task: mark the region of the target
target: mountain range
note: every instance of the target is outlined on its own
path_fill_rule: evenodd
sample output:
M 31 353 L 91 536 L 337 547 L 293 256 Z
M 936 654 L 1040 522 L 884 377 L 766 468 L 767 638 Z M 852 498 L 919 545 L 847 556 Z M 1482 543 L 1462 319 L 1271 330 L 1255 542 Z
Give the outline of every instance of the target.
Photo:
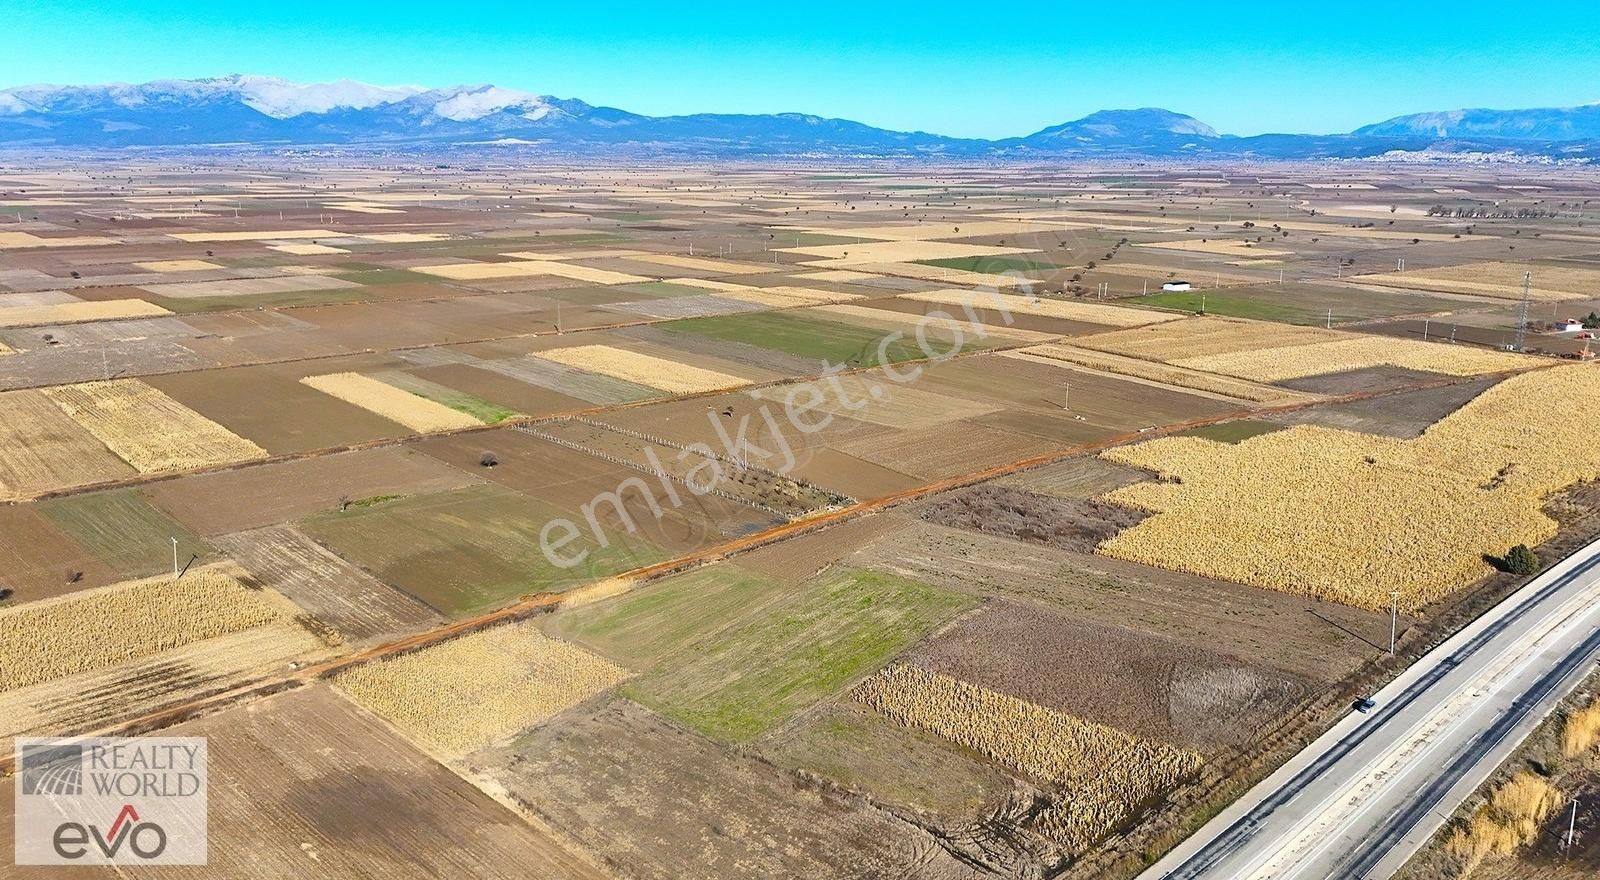
M 232 146 L 266 149 L 312 147 L 415 150 L 518 146 L 554 153 L 651 153 L 669 155 L 930 157 L 1019 159 L 1088 155 L 1120 155 L 1156 157 L 1357 158 L 1396 153 L 1438 155 L 1491 154 L 1540 159 L 1589 159 L 1600 157 L 1600 106 L 1499 111 L 1479 109 L 1404 115 L 1338 135 L 1273 134 L 1242 137 L 1221 134 L 1195 118 L 1163 109 L 1105 110 L 1022 137 L 988 140 L 882 129 L 852 121 L 799 113 L 652 116 L 488 85 L 436 88 L 375 86 L 350 80 L 305 84 L 264 76 L 233 75 L 215 78 L 85 86 L 31 85 L 0 90 L 0 148 L 179 148 Z

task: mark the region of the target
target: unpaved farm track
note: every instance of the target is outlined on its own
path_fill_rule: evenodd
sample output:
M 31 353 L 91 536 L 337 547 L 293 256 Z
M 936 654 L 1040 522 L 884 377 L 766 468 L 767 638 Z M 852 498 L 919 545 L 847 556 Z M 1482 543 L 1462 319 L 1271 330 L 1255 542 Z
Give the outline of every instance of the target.
M 640 583 L 721 559 L 911 501 L 1071 457 L 1248 416 L 1295 411 L 1312 406 L 1373 398 L 1487 378 L 1482 376 L 1448 378 L 1270 408 L 1247 409 L 1185 421 L 1150 430 L 1124 433 L 1095 442 L 1056 450 L 912 488 L 772 528 L 668 560 L 615 575 L 612 580 Z M 351 667 L 415 650 L 494 625 L 554 610 L 565 598 L 560 592 L 528 595 L 511 605 L 358 651 L 354 653 L 134 716 L 101 728 L 75 732 L 82 735 L 106 736 L 143 734 L 225 708 L 240 701 L 296 688 L 334 675 Z M 15 753 L 0 754 L 0 773 L 13 773 Z M 1514 373 L 1494 374 L 1498 380 Z

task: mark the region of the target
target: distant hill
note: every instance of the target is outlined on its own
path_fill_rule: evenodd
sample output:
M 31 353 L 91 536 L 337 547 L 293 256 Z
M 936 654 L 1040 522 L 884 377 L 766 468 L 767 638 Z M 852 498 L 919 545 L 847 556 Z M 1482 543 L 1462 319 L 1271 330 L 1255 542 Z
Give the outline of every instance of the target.
M 436 88 L 376 86 L 349 80 L 307 84 L 263 76 L 233 75 L 215 78 L 85 86 L 34 85 L 0 90 L 0 148 L 183 148 L 241 146 L 266 149 L 303 147 L 422 150 L 515 147 L 560 154 L 643 154 L 720 156 L 1017 158 L 1106 154 L 1155 157 L 1356 158 L 1398 151 L 1444 155 L 1477 152 L 1580 159 L 1600 155 L 1600 106 L 1549 110 L 1458 111 L 1400 117 L 1346 134 L 1234 136 L 1221 134 L 1196 118 L 1160 108 L 1105 110 L 1022 137 L 988 140 L 889 130 L 851 121 L 799 113 L 650 116 L 487 84 Z
M 1514 140 L 1578 141 L 1600 139 L 1600 103 L 1576 107 L 1511 110 L 1470 109 L 1404 115 L 1357 129 L 1353 134 L 1363 136 L 1429 136 L 1439 138 L 1492 138 Z

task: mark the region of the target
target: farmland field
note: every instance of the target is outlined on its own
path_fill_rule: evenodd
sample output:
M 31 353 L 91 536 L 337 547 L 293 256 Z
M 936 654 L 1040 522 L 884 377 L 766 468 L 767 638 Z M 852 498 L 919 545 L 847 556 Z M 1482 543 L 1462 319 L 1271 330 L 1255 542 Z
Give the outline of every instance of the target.
M 335 685 L 369 710 L 386 719 L 435 754 L 456 756 L 481 748 L 539 722 L 623 680 L 627 671 L 569 644 L 542 636 L 531 624 L 515 623 L 463 636 L 429 648 L 348 671 L 335 679 Z
M 666 324 L 663 329 L 677 333 L 698 335 L 775 350 L 807 359 L 816 364 L 815 373 L 821 373 L 822 362 L 858 367 L 867 367 L 929 357 L 914 340 L 905 338 L 893 340 L 880 351 L 879 345 L 885 334 L 874 329 L 799 313 L 777 313 L 689 319 Z M 984 347 L 979 341 L 964 347 Z
M 207 158 L 116 150 L 61 163 L 19 153 L 1 172 L 0 283 L 0 737 L 99 731 L 212 738 L 212 872 L 241 877 L 855 878 L 1129 880 L 1255 773 L 1278 764 L 1406 662 L 1517 587 L 1504 557 L 1525 542 L 1548 564 L 1600 531 L 1600 390 L 1578 324 L 1600 309 L 1600 186 L 1580 163 L 1342 161 L 1301 167 L 1234 156 L 969 162 L 940 146 L 908 161 L 587 162 L 508 133 L 436 162 L 398 143 L 369 159 L 298 147 Z M 1533 272 L 1533 300 L 1519 333 L 1521 273 Z
M 1304 426 L 1258 436 L 1231 446 L 1200 438 L 1168 438 L 1104 453 L 1111 460 L 1181 477 L 1181 482 L 1145 482 L 1114 491 L 1106 499 L 1156 514 L 1100 546 L 1106 554 L 1371 608 L 1382 607 L 1391 591 L 1398 591 L 1402 608 L 1417 610 L 1487 573 L 1485 559 L 1517 543 L 1535 545 L 1555 534 L 1556 524 L 1540 510 L 1542 499 L 1563 487 L 1600 476 L 1600 458 L 1582 431 L 1536 419 L 1531 410 L 1549 393 L 1582 401 L 1597 394 L 1591 366 L 1573 366 L 1525 374 L 1502 382 L 1410 441 Z M 1209 524 L 1202 534 L 1185 527 L 1202 520 Z
M 465 488 L 378 502 L 369 506 L 323 512 L 307 518 L 302 527 L 311 536 L 384 581 L 412 595 L 447 616 L 461 616 L 525 594 L 558 590 L 604 574 L 645 564 L 659 557 L 659 551 L 638 536 L 616 534 L 608 547 L 594 547 L 582 565 L 569 569 L 556 568 L 540 553 L 539 532 L 551 519 L 572 517 L 572 513 L 498 486 L 474 486 Z
M 686 632 L 672 660 L 623 688 L 626 694 L 678 721 L 713 738 L 736 742 L 748 741 L 813 702 L 836 693 L 965 607 L 967 598 L 914 581 L 880 573 L 845 571 L 825 574 L 780 601 L 757 607 L 714 638 Z
M 570 721 L 535 730 L 507 747 L 476 753 L 468 765 L 534 808 L 541 821 L 578 841 L 629 876 L 659 880 L 690 876 L 887 876 L 916 864 L 919 875 L 938 880 L 966 880 L 980 876 L 945 853 L 924 830 L 847 797 L 807 785 L 766 763 L 725 751 L 626 700 L 613 700 L 597 707 L 580 709 Z M 628 772 L 606 772 L 602 768 L 621 768 Z

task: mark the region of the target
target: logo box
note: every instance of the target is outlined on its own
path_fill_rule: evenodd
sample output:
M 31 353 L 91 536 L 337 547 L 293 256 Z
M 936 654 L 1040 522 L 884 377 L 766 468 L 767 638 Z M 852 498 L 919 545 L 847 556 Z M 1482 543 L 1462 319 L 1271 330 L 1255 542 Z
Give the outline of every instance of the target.
M 207 743 L 204 737 L 87 737 L 79 738 L 16 738 L 15 829 L 15 863 L 19 865 L 204 865 L 207 860 Z

